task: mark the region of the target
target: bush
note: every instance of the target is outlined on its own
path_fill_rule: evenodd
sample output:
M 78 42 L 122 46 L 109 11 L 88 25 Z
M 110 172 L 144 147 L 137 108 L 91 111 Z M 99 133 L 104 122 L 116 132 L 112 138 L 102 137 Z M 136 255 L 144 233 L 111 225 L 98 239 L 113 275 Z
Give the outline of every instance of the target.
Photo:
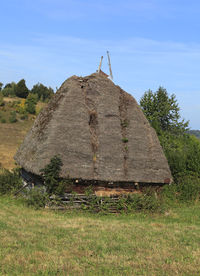
M 0 93 L 0 106 L 4 106 L 5 104 L 4 100 L 3 99 L 3 95 L 4 94 Z
M 185 202 L 198 200 L 200 195 L 200 179 L 194 176 L 187 176 L 182 179 L 178 179 L 177 188 L 177 194 L 180 201 L 184 201 Z
M 35 114 L 36 113 L 36 109 L 37 99 L 38 101 L 37 95 L 31 94 L 29 94 L 26 100 L 25 105 L 26 107 L 25 108 L 27 112 L 31 114 Z
M 59 156 L 54 156 L 50 161 L 50 163 L 49 164 L 45 166 L 45 168 L 41 170 L 43 177 L 44 181 L 44 185 L 46 186 L 47 193 L 50 195 L 54 194 L 57 195 L 63 195 L 66 189 L 72 187 L 72 182 L 68 179 L 62 179 L 60 176 L 61 168 L 63 164 L 62 161 Z
M 3 117 L 1 120 L 1 123 L 6 123 L 6 121 Z
M 27 120 L 28 119 L 28 115 L 29 114 L 25 113 L 21 115 L 20 118 L 22 120 Z
M 147 188 L 142 192 L 144 193 L 137 193 L 125 195 L 121 195 L 118 199 L 114 199 L 109 197 L 98 197 L 93 194 L 93 190 L 91 186 L 90 186 L 86 188 L 85 193 L 88 198 L 87 199 L 87 203 L 82 206 L 83 209 L 87 209 L 91 211 L 105 212 L 109 212 L 115 210 L 115 211 L 124 212 L 142 211 L 151 212 L 161 212 L 165 211 L 167 205 L 165 203 L 163 199 L 161 194 L 158 195 L 155 190 L 156 189 L 151 189 Z
M 15 170 L 11 171 L 5 169 L 1 169 L 0 172 L 0 194 L 7 194 L 12 193 L 17 191 L 23 186 L 21 176 L 20 178 L 20 173 L 18 169 L 13 169 Z
M 2 91 L 3 96 L 6 97 L 14 97 L 15 95 L 14 88 L 15 90 L 15 84 L 13 83 L 12 82 L 11 87 L 5 87 Z
M 14 123 L 17 122 L 16 112 L 15 111 L 11 111 L 10 114 L 9 121 L 10 123 Z
M 49 197 L 47 193 L 45 192 L 43 188 L 39 187 L 36 187 L 31 189 L 27 191 L 26 190 L 25 197 L 25 203 L 29 206 L 36 208 L 34 209 L 44 208 L 49 201 Z
M 155 190 L 147 189 L 143 193 L 139 193 L 129 194 L 126 199 L 125 202 L 125 203 L 127 210 L 145 211 L 154 212 L 163 212 L 165 209 L 165 204 L 161 196 L 156 193 Z
M 190 134 L 185 134 L 176 136 L 166 132 L 162 132 L 162 133 L 159 137 L 162 146 L 168 161 L 175 183 L 176 182 L 178 178 L 196 174 L 200 177 L 200 141 L 194 136 L 188 135 Z
M 167 185 L 164 187 L 162 192 L 165 199 L 170 201 L 170 204 L 173 204 L 173 202 L 182 202 L 187 203 L 191 202 L 191 203 L 197 200 L 199 200 L 200 194 L 200 179 L 198 176 L 194 175 L 187 175 L 180 177 L 175 181 L 177 182 L 170 185 Z

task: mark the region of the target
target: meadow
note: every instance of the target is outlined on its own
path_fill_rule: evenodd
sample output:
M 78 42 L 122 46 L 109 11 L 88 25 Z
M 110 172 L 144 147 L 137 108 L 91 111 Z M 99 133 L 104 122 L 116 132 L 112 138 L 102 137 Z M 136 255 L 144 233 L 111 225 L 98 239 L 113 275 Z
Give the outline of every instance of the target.
M 6 196 L 0 196 L 0 275 L 149 275 L 200 275 L 200 205 L 198 201 L 192 205 L 183 205 L 174 207 L 163 214 L 136 213 L 128 214 L 91 214 L 87 212 L 57 212 L 46 209 L 36 210 L 26 207 L 22 201 Z
M 0 196 L 0 275 L 92 275 L 174 275 L 200 275 L 200 219 L 199 182 L 185 177 L 177 190 L 169 189 L 168 193 L 173 192 L 175 196 L 171 198 L 171 203 L 179 195 L 177 202 L 169 205 L 170 207 L 162 213 L 139 212 L 133 211 L 129 214 L 123 213 L 114 214 L 92 213 L 85 211 L 54 211 L 47 209 L 36 210 L 32 207 L 28 208 L 24 200 L 15 198 L 11 196 Z M 36 115 L 28 114 L 27 118 L 22 120 L 17 112 L 17 120 L 14 124 L 9 122 L 10 113 L 15 110 L 16 106 L 12 102 L 22 101 L 18 98 L 4 98 L 5 105 L 0 108 L 0 115 L 6 122 L 0 122 L 0 167 L 11 169 L 15 167 L 13 156 L 28 131 L 31 127 L 38 112 L 45 104 L 38 101 Z

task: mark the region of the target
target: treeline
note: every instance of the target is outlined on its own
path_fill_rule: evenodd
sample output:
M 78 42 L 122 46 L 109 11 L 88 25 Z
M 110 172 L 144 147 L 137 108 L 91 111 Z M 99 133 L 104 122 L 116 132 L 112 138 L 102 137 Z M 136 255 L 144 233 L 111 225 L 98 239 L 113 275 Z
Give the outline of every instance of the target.
M 199 139 L 200 139 L 200 130 L 189 130 L 188 133 L 195 136 Z
M 150 90 L 146 92 L 140 100 L 140 104 L 143 111 L 149 121 L 151 125 L 156 131 L 159 138 L 160 142 L 168 161 L 175 183 L 182 183 L 188 178 L 191 180 L 187 180 L 188 186 L 188 192 L 192 190 L 194 185 L 199 185 L 200 175 L 200 141 L 194 135 L 190 135 L 191 131 L 188 134 L 189 128 L 189 122 L 181 119 L 180 113 L 180 109 L 177 102 L 175 95 L 169 95 L 167 91 L 163 87 L 159 87 L 159 89 L 155 92 Z
M 8 83 L 4 85 L 0 81 L 0 93 L 5 97 L 17 97 L 24 98 L 26 99 L 30 94 L 34 96 L 37 101 L 39 101 L 39 100 L 44 102 L 49 100 L 52 96 L 54 94 L 54 90 L 50 87 L 46 87 L 46 86 L 40 83 L 35 84 L 32 88 L 33 89 L 29 90 L 24 79 L 23 79 L 16 83 L 14 82 Z
M 51 87 L 47 87 L 44 85 L 40 83 L 33 85 L 32 89 L 29 90 L 24 79 L 23 79 L 16 83 L 14 82 L 8 83 L 4 85 L 0 81 L 0 107 L 4 107 L 5 104 L 4 97 L 16 97 L 21 98 L 21 100 L 12 102 L 12 108 L 15 110 L 11 110 L 10 113 L 9 122 L 13 123 L 18 121 L 17 120 L 17 114 L 19 114 L 21 120 L 22 119 L 26 119 L 28 118 L 28 114 L 36 114 L 36 106 L 38 101 L 47 102 L 48 102 L 50 98 L 54 95 L 54 91 Z M 0 115 L 2 124 L 6 122 L 6 119 L 1 116 L 1 113 Z

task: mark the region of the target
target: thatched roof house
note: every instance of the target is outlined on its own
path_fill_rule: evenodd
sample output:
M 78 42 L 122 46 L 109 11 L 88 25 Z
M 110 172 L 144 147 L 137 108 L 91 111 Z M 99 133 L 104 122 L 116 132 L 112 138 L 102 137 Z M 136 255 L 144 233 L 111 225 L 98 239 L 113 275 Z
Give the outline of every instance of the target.
M 81 77 L 73 76 L 65 81 L 55 95 L 46 108 L 39 114 L 32 128 L 26 136 L 15 157 L 18 164 L 28 172 L 39 175 L 41 169 L 45 167 L 53 156 L 60 155 L 63 163 L 62 172 L 62 177 L 69 177 L 73 179 L 94 180 L 104 182 L 159 183 L 169 183 L 172 179 L 169 167 L 154 129 L 150 126 L 142 111 L 133 97 L 124 91 L 118 86 L 101 74 L 96 73 L 86 77 Z

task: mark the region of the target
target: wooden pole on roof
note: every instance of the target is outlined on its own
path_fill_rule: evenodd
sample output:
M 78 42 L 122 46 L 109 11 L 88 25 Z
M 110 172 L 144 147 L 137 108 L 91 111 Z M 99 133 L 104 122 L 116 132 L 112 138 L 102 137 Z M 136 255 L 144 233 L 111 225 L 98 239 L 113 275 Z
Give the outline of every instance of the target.
M 110 51 L 107 51 L 108 61 L 109 68 L 110 74 L 110 79 L 113 80 L 113 76 L 112 72 L 110 59 L 109 52 Z
M 103 58 L 103 56 L 101 56 L 100 63 L 98 69 L 98 71 L 96 72 L 100 73 L 101 69 L 102 62 Z

